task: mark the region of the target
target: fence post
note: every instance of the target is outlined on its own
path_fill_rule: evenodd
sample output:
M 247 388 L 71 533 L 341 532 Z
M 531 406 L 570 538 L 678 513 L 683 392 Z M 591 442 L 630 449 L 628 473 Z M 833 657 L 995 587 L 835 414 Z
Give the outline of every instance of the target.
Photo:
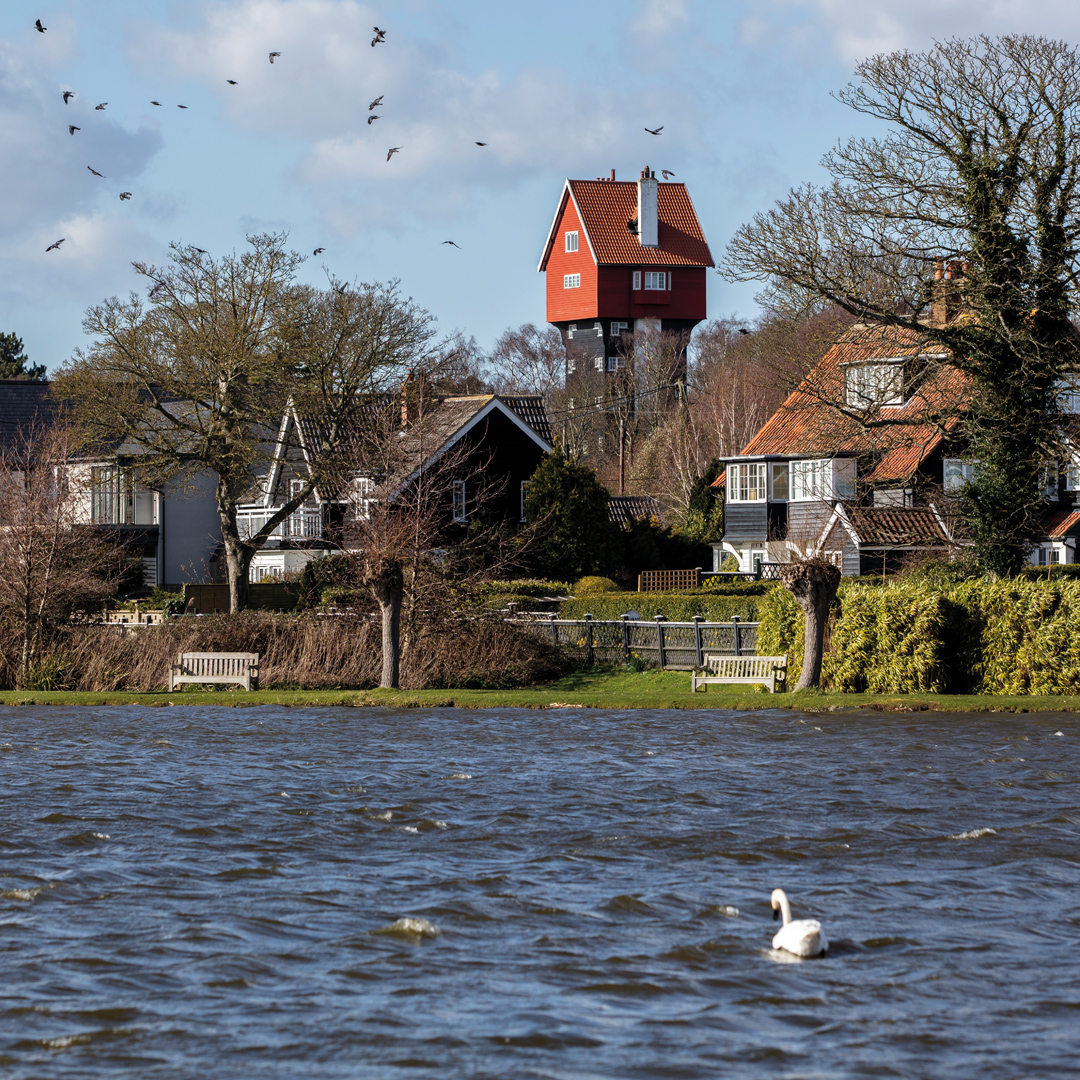
M 665 620 L 665 616 L 658 613 L 655 617 L 657 626 L 658 640 L 659 665 L 662 671 L 666 666 L 666 658 L 664 637 L 663 624 Z
M 703 653 L 701 624 L 704 619 L 701 615 L 693 615 L 696 657 L 696 664 L 699 669 L 703 667 Z
M 701 583 L 702 568 L 698 566 L 695 570 L 695 576 L 694 587 L 696 588 L 700 587 Z
M 741 641 L 740 616 L 732 616 L 734 647 L 734 653 L 736 657 L 741 657 Z
M 586 613 L 584 616 L 586 631 L 587 664 L 591 666 L 594 662 L 593 628 L 592 623 L 593 617 L 591 613 Z
M 554 646 L 558 647 L 558 636 L 556 622 L 556 613 L 552 613 L 550 616 L 550 622 L 552 634 L 552 641 Z
M 637 591 L 640 592 L 642 591 L 642 578 L 643 574 L 639 573 L 637 581 Z
M 621 616 L 623 626 L 622 628 L 623 640 L 624 662 L 628 662 L 630 658 L 630 640 L 629 617 L 626 613 Z

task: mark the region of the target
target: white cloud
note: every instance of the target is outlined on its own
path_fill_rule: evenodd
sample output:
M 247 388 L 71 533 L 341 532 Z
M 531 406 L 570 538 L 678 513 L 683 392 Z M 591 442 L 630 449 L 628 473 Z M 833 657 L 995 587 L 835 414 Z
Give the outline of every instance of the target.
M 633 34 L 645 38 L 653 39 L 660 36 L 665 36 L 681 29 L 688 19 L 686 4 L 685 0 L 643 0 L 641 9 L 637 17 L 630 23 L 630 29 Z
M 133 62 L 200 79 L 219 95 L 226 122 L 256 134 L 290 137 L 299 148 L 291 162 L 273 162 L 304 188 L 332 225 L 345 232 L 372 225 L 394 228 L 405 218 L 442 219 L 454 213 L 454 208 L 488 190 L 510 187 L 538 171 L 595 172 L 598 161 L 624 161 L 639 132 L 634 90 L 586 86 L 564 71 L 533 67 L 507 76 L 494 69 L 464 72 L 449 48 L 410 39 L 358 0 L 241 0 L 234 4 L 205 6 L 192 29 L 145 28 L 130 47 Z M 642 19 L 666 10 L 672 19 L 686 16 L 682 0 L 647 0 Z M 671 102 L 671 93 L 653 88 L 649 104 L 656 110 Z M 389 30 L 385 44 L 369 46 L 375 22 Z M 693 139 L 693 110 L 681 105 L 685 112 L 684 135 Z M 273 66 L 267 60 L 271 49 L 283 53 Z M 392 146 L 403 148 L 389 163 L 385 157 Z M 384 103 L 370 113 L 368 104 L 381 95 Z
M 925 49 L 935 40 L 979 34 L 1029 33 L 1075 41 L 1080 34 L 1080 9 L 1056 0 L 913 0 L 900 4 L 887 0 L 777 0 L 776 6 L 805 10 L 815 17 L 821 32 L 838 58 L 848 64 L 854 64 L 870 55 L 906 48 Z

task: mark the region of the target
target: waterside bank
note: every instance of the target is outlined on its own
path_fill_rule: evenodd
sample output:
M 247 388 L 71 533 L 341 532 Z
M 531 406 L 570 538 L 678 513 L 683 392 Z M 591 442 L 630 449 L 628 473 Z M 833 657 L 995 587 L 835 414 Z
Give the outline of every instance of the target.
M 474 709 L 588 707 L 618 709 L 711 709 L 734 710 L 788 709 L 811 713 L 857 710 L 903 713 L 931 711 L 952 712 L 1015 713 L 1080 711 L 1080 695 L 881 694 L 810 691 L 772 694 L 749 687 L 709 687 L 706 692 L 690 693 L 690 673 L 665 671 L 631 672 L 621 668 L 577 671 L 550 682 L 523 689 L 333 690 L 272 689 L 249 692 L 235 689 L 138 692 L 0 691 L 0 706 L 88 706 L 141 705 L 149 707 L 186 706 L 332 706 L 416 708 L 447 707 Z

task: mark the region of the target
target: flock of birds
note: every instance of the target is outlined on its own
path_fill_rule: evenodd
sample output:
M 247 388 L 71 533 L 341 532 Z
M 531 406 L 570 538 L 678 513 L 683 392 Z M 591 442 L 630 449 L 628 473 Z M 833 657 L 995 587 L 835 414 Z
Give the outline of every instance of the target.
M 368 127 L 382 117 L 373 110 L 382 106 L 385 95 L 379 95 L 369 104 L 367 121 Z M 385 42 L 387 31 L 375 26 L 370 45 L 374 47 Z M 397 146 L 388 148 L 386 159 L 388 163 L 396 153 L 400 153 L 404 146 Z M 65 106 L 77 95 L 74 91 L 66 90 L 61 93 Z M 46 247 L 46 253 L 59 249 L 66 239 L 63 237 Z M 280 50 L 269 51 L 268 58 L 271 65 L 283 55 Z M 645 127 L 645 131 L 654 136 L 660 136 L 664 126 L 663 124 L 654 129 Z M 44 26 L 39 18 L 35 20 L 34 28 L 40 33 L 44 34 L 48 28 Z M 121 201 L 129 201 L 132 197 L 132 191 L 123 191 L 118 194 Z M 87 168 L 93 176 L 104 179 L 104 175 L 88 164 Z M 82 129 L 78 125 L 68 124 L 68 131 L 71 136 Z M 449 245 L 461 250 L 460 246 L 454 240 L 444 240 L 441 245 Z M 96 111 L 105 111 L 109 103 L 101 102 L 94 107 Z M 675 174 L 667 170 L 661 170 L 665 180 L 671 179 Z M 229 86 L 238 86 L 238 80 L 230 78 L 225 80 Z M 482 148 L 487 146 L 488 142 L 475 140 L 475 145 Z M 164 107 L 163 103 L 152 99 L 150 104 L 157 107 Z M 318 246 L 313 253 L 316 257 L 326 249 Z M 187 110 L 188 106 L 184 104 L 177 104 L 178 109 Z M 206 254 L 200 248 L 194 250 Z

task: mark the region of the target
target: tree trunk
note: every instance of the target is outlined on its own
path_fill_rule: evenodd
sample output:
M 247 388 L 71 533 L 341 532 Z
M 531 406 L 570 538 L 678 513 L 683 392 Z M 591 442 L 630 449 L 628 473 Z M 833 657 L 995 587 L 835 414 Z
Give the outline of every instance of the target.
M 250 566 L 254 552 L 249 546 L 240 541 L 238 537 L 229 536 L 223 529 L 223 543 L 225 551 L 227 577 L 230 597 L 230 613 L 236 613 L 245 609 L 249 598 L 249 578 Z
M 840 568 L 821 558 L 811 558 L 781 565 L 779 569 L 782 581 L 805 613 L 805 638 L 802 670 L 794 689 L 799 690 L 815 687 L 819 684 L 823 656 L 824 634 L 830 607 L 837 594 L 841 576 Z
M 382 558 L 369 577 L 370 585 L 380 608 L 382 619 L 382 673 L 380 688 L 399 689 L 400 649 L 400 621 L 404 584 L 403 570 L 400 561 Z

